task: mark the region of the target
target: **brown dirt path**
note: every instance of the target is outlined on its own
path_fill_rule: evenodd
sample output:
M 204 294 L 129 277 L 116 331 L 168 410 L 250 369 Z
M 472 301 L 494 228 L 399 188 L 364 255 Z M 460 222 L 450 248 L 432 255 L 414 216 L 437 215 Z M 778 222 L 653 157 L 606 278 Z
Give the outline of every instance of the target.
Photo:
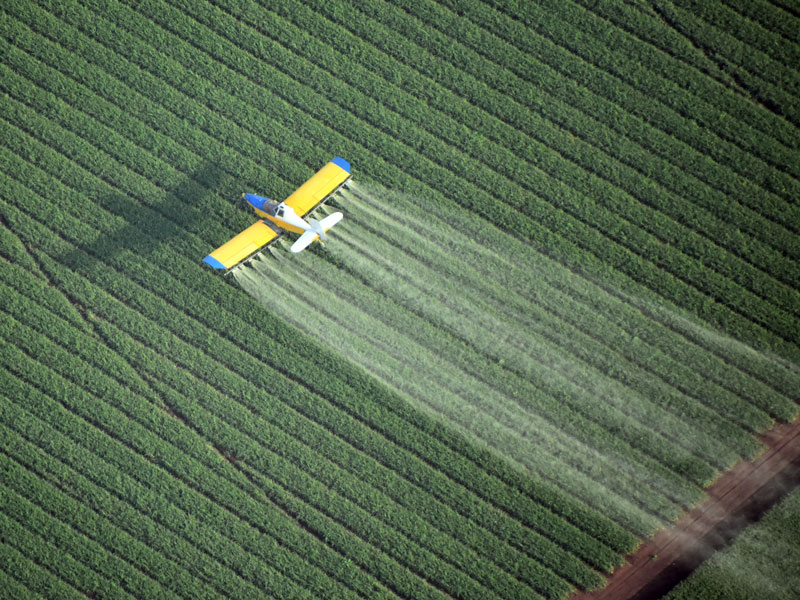
M 569 600 L 646 600 L 659 598 L 694 570 L 706 557 L 725 544 L 748 524 L 756 520 L 789 489 L 800 483 L 800 418 L 793 423 L 776 425 L 759 437 L 768 448 L 753 461 L 743 461 L 722 475 L 707 489 L 708 499 L 680 519 L 674 526 L 661 530 L 641 545 L 637 551 L 627 557 L 627 562 L 610 576 L 606 588 L 593 592 L 577 592 Z

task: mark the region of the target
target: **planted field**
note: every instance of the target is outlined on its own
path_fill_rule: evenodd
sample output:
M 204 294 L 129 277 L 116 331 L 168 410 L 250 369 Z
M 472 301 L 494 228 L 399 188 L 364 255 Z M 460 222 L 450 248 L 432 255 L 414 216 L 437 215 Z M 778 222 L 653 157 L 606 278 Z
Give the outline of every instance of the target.
M 740 459 L 760 452 L 755 433 L 796 417 L 800 398 L 800 212 L 797 13 L 773 3 L 718 2 L 715 11 L 676 1 L 637 6 L 612 2 L 427 2 L 123 2 L 74 1 L 3 4 L 0 43 L 0 299 L 2 516 L 0 524 L 3 587 L 16 597 L 325 598 L 566 598 L 574 589 L 595 589 L 639 542 L 703 499 L 703 488 Z M 327 245 L 292 257 L 282 241 L 233 277 L 222 278 L 201 263 L 202 256 L 254 221 L 237 203 L 243 190 L 283 198 L 337 153 L 353 163 L 354 184 L 334 201 L 346 215 Z
M 797 515 L 800 510 L 800 490 L 795 490 L 771 510 L 757 523 L 748 527 L 732 545 L 711 558 L 666 597 L 671 600 L 706 598 L 717 598 L 727 600 L 765 596 L 771 598 L 789 600 L 796 597 L 800 587 L 800 544 L 800 529 L 798 525 Z

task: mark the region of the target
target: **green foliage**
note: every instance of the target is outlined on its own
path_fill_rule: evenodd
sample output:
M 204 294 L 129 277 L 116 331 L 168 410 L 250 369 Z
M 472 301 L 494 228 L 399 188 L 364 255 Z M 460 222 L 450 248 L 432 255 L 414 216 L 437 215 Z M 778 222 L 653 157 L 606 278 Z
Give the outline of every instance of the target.
M 800 511 L 800 490 L 795 489 L 777 505 L 772 508 L 756 523 L 749 526 L 728 546 L 711 557 L 664 598 L 671 600 L 692 599 L 701 600 L 734 600 L 761 597 L 788 600 L 796 597 L 800 586 L 800 529 L 797 516 Z
M 798 221 L 797 44 L 781 44 L 793 29 L 740 1 L 718 11 L 691 3 L 508 2 L 209 2 L 7 2 L 0 20 L 0 299 L 1 584 L 9 597 L 566 598 L 574 588 L 592 589 L 647 535 L 702 498 L 702 487 L 737 460 L 759 452 L 754 432 L 797 415 L 800 318 Z M 457 261 L 387 220 L 370 247 L 391 264 L 413 260 L 450 277 L 441 289 L 458 310 L 504 305 L 541 352 L 527 361 L 509 361 L 464 328 L 437 320 L 433 304 L 421 307 L 332 254 L 310 261 L 309 273 L 343 298 L 359 328 L 374 323 L 406 354 L 421 348 L 474 376 L 476 389 L 507 396 L 576 446 L 541 447 L 523 470 L 421 410 L 337 352 L 270 312 L 201 264 L 198 259 L 252 221 L 231 207 L 242 190 L 285 196 L 335 153 L 351 160 L 358 179 L 405 191 L 429 211 L 462 223 L 500 262 Z M 567 359 L 581 365 L 580 373 L 548 373 L 548 366 Z M 514 267 L 514 256 L 532 256 L 535 273 Z M 421 217 L 409 206 L 399 218 Z

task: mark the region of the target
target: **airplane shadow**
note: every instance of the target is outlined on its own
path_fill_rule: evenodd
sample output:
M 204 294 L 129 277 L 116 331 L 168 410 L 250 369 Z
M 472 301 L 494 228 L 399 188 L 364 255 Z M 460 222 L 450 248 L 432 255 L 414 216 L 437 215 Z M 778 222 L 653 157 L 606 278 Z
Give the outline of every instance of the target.
M 246 226 L 244 212 L 220 204 L 220 197 L 235 202 L 239 195 L 239 184 L 236 180 L 213 163 L 206 161 L 159 202 L 145 205 L 121 193 L 108 194 L 96 200 L 98 207 L 125 220 L 126 224 L 116 230 L 103 233 L 96 238 L 59 257 L 59 262 L 78 272 L 87 273 L 103 264 L 119 265 L 118 256 L 128 250 L 142 261 L 156 261 L 160 264 L 174 263 L 175 257 L 180 254 L 196 257 L 198 264 L 213 246 L 202 242 L 210 235 L 222 242 L 230 232 Z

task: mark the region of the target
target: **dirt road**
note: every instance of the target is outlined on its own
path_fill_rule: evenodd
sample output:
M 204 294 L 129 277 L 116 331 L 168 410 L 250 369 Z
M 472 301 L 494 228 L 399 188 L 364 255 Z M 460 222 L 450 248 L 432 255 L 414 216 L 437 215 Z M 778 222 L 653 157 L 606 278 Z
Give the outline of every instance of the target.
M 756 460 L 741 462 L 724 474 L 707 489 L 709 499 L 685 515 L 672 527 L 659 531 L 630 556 L 625 564 L 611 575 L 605 588 L 592 593 L 582 592 L 574 594 L 569 600 L 654 600 L 660 598 L 693 571 L 709 555 L 726 544 L 745 527 L 756 520 L 791 489 L 800 483 L 800 418 L 793 423 L 777 425 L 759 437 L 768 447 Z

